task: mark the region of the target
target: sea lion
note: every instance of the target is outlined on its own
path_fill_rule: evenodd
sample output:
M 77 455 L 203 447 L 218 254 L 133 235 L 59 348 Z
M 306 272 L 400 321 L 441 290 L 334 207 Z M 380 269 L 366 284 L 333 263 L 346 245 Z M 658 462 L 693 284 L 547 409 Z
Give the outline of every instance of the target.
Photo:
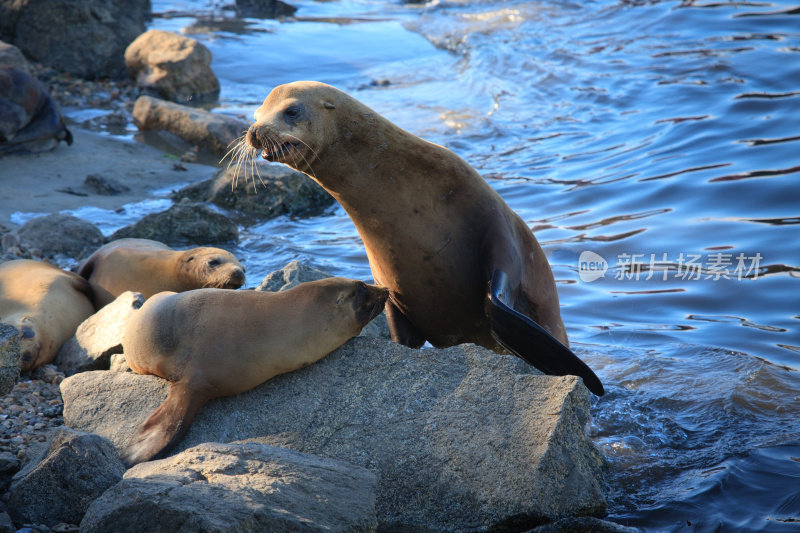
M 163 291 L 173 291 L 178 292 L 207 287 L 235 289 L 243 285 L 245 278 L 245 269 L 233 254 L 222 249 L 211 247 L 203 247 L 182 251 L 176 251 L 161 243 L 153 240 L 128 238 L 115 240 L 99 248 L 79 267 L 78 274 L 88 280 L 93 290 L 95 306 L 99 309 L 111 302 L 124 291 L 140 292 L 146 298 Z
M 20 369 L 26 371 L 51 362 L 62 345 L 74 335 L 79 325 L 95 312 L 90 296 L 89 283 L 81 277 L 49 264 L 32 260 L 14 260 L 0 264 L 0 321 L 11 324 L 19 329 L 21 354 Z
M 528 226 L 468 163 L 452 152 L 401 129 L 349 95 L 330 86 L 315 82 L 297 82 L 276 87 L 255 112 L 255 121 L 233 152 L 246 159 L 260 151 L 264 159 L 284 163 L 306 174 L 328 191 L 345 209 L 362 237 L 375 282 L 390 289 L 386 313 L 394 341 L 417 348 L 426 340 L 439 348 L 470 341 L 496 351 L 510 350 L 547 374 L 580 376 L 592 393 L 603 395 L 603 386 L 593 371 L 569 350 L 555 283 L 546 256 Z
M 52 150 L 61 140 L 71 145 L 73 141 L 72 135 L 64 123 L 57 105 L 38 80 L 22 70 L 0 65 L 0 155 L 19 151 L 38 152 Z
M 171 381 L 168 397 L 140 427 L 135 440 L 124 453 L 124 459 L 129 465 L 163 456 L 180 441 L 198 411 L 209 399 L 237 394 L 250 389 L 276 376 L 314 363 L 359 333 L 366 324 L 381 312 L 388 294 L 386 289 L 343 278 L 329 278 L 302 284 L 283 292 L 237 291 L 221 289 L 201 289 L 180 293 L 164 292 L 150 298 L 127 324 L 123 336 L 123 351 L 132 370 L 141 374 L 153 374 Z

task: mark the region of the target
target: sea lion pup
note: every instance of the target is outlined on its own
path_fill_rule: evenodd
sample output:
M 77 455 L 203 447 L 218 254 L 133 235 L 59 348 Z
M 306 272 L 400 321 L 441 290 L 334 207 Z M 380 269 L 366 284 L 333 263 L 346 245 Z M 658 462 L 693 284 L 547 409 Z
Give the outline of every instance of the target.
M 366 324 L 380 313 L 388 296 L 387 289 L 344 278 L 328 278 L 302 284 L 283 292 L 237 291 L 218 289 L 200 289 L 181 293 L 165 292 L 150 298 L 127 324 L 123 336 L 123 349 L 128 363 L 135 372 L 163 377 L 171 382 L 168 398 L 140 427 L 134 442 L 125 452 L 124 460 L 131 465 L 163 456 L 180 441 L 198 411 L 209 399 L 237 394 L 248 390 L 276 376 L 314 363 L 359 333 Z
M 38 152 L 52 150 L 61 140 L 71 146 L 73 139 L 62 118 L 57 105 L 38 80 L 21 70 L 6 66 L 0 66 L 0 155 L 21 151 Z
M 113 241 L 96 250 L 78 269 L 78 274 L 88 280 L 94 293 L 94 303 L 98 310 L 126 291 L 140 292 L 146 298 L 163 291 L 179 292 L 206 287 L 236 289 L 243 285 L 245 278 L 245 269 L 232 253 L 222 249 L 211 247 L 201 247 L 183 251 L 176 251 L 161 243 L 153 240 L 128 238 Z
M 14 260 L 0 264 L 0 322 L 11 324 L 19 329 L 21 354 L 20 369 L 26 371 L 51 362 L 62 345 L 74 335 L 79 325 L 95 312 L 90 296 L 90 287 L 85 279 L 50 264 L 32 260 Z
M 451 151 L 406 132 L 350 96 L 330 86 L 315 82 L 297 82 L 276 87 L 255 112 L 255 122 L 246 133 L 246 142 L 267 160 L 281 162 L 307 174 L 324 188 L 346 209 L 364 243 L 375 282 L 391 289 L 386 311 L 393 340 L 417 348 L 426 340 L 439 348 L 470 341 L 496 351 L 508 349 L 547 374 L 580 376 L 594 394 L 603 395 L 603 386 L 591 369 L 569 350 L 554 279 L 544 252 L 525 222 L 507 206 L 498 193 L 467 163 Z M 242 159 L 254 155 L 241 145 L 235 149 Z

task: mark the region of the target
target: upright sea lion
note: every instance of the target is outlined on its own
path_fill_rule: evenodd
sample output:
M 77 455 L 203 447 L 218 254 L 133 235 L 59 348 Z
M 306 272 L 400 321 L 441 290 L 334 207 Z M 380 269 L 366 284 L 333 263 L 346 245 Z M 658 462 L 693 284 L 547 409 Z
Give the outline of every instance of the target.
M 112 241 L 95 251 L 79 268 L 78 274 L 88 280 L 94 293 L 94 303 L 98 309 L 108 304 L 125 291 L 138 291 L 146 298 L 163 291 L 173 291 L 178 292 L 207 287 L 233 289 L 239 288 L 245 282 L 245 270 L 233 254 L 222 249 L 210 247 L 203 247 L 182 251 L 176 251 L 157 241 L 130 238 Z
M 136 373 L 157 375 L 171 381 L 169 396 L 140 427 L 135 441 L 125 452 L 125 461 L 130 465 L 162 456 L 181 440 L 199 409 L 211 398 L 234 395 L 250 389 L 277 375 L 295 370 L 317 361 L 353 337 L 382 310 L 389 293 L 386 289 L 343 278 L 328 278 L 301 284 L 284 292 L 236 291 L 220 289 L 201 289 L 180 293 L 165 292 L 150 298 L 127 324 L 123 337 L 123 348 L 128 364 Z
M 500 352 L 504 347 L 548 374 L 581 376 L 592 393 L 603 395 L 603 386 L 595 374 L 569 349 L 554 279 L 544 252 L 525 222 L 508 207 L 496 191 L 465 161 L 446 148 L 427 142 L 395 125 L 345 93 L 318 82 L 296 82 L 275 88 L 255 113 L 255 122 L 247 131 L 246 142 L 267 160 L 281 162 L 307 174 L 327 190 L 345 209 L 362 237 L 375 282 L 391 289 L 386 313 L 394 341 L 418 348 L 426 339 L 439 348 L 469 341 Z M 239 149 L 244 158 L 254 155 Z
M 79 325 L 95 312 L 90 296 L 90 287 L 85 279 L 50 264 L 31 260 L 15 260 L 0 264 L 0 322 L 9 323 L 20 330 L 21 370 L 30 370 L 52 361 L 62 345 L 74 335 Z
M 73 139 L 62 118 L 57 105 L 38 80 L 20 69 L 0 65 L 0 155 L 20 151 L 37 152 L 51 150 L 61 141 L 65 141 L 68 145 L 72 144 Z

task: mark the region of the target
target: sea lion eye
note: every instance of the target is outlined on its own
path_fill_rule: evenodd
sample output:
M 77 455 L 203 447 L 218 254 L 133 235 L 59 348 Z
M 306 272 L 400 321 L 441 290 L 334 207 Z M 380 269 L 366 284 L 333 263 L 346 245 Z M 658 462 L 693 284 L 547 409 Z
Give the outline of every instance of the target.
M 208 263 L 209 266 L 211 267 L 215 267 L 219 265 L 221 263 L 220 260 L 215 258 L 216 259 L 211 259 Z
M 194 256 L 191 256 L 186 259 L 186 263 L 188 263 L 194 260 Z
M 284 120 L 288 125 L 293 125 L 300 120 L 304 119 L 305 110 L 304 106 L 299 103 L 293 103 L 286 108 L 283 113 L 284 115 Z

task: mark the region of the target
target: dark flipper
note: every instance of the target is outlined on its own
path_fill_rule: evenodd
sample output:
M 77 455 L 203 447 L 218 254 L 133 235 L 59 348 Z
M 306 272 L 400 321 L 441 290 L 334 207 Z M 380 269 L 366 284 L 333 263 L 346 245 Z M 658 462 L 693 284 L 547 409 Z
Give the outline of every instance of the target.
M 491 278 L 486 310 L 490 323 L 491 333 L 497 342 L 544 373 L 552 375 L 575 375 L 581 377 L 589 390 L 597 396 L 602 396 L 604 392 L 603 385 L 591 369 L 568 348 L 557 340 L 541 326 L 528 317 L 516 311 L 507 303 L 510 290 L 505 272 L 495 269 Z
M 177 445 L 186 433 L 192 421 L 201 407 L 206 403 L 207 399 L 181 382 L 172 382 L 170 386 L 170 390 L 166 399 L 139 428 L 134 440 L 124 453 L 122 459 L 127 467 L 143 462 L 165 457 L 168 452 Z
M 409 321 L 395 305 L 393 304 L 391 300 L 387 300 L 385 306 L 385 313 L 393 341 L 406 346 L 414 348 L 418 348 L 423 345 L 426 339 Z

